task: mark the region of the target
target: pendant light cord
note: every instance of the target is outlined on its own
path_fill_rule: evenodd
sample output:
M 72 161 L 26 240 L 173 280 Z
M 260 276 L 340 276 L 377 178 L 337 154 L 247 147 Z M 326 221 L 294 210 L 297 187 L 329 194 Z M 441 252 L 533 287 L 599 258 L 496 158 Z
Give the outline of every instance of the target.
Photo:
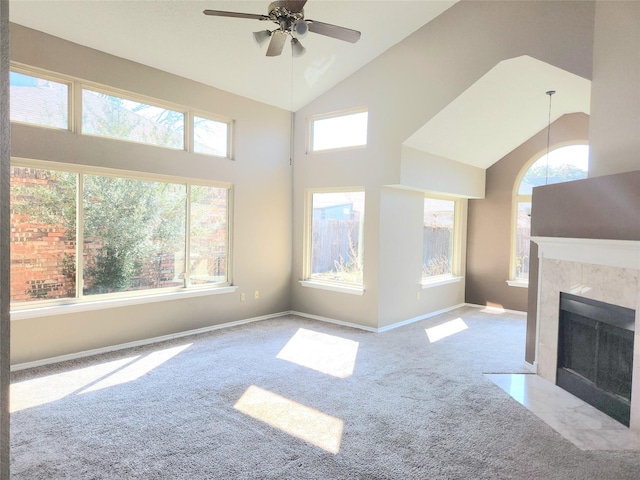
M 548 121 L 547 136 L 547 147 L 546 164 L 545 181 L 545 185 L 549 184 L 548 183 L 549 171 L 549 164 L 550 142 L 550 138 L 551 116 L 551 109 L 552 95 L 556 93 L 553 89 L 546 92 L 549 97 Z

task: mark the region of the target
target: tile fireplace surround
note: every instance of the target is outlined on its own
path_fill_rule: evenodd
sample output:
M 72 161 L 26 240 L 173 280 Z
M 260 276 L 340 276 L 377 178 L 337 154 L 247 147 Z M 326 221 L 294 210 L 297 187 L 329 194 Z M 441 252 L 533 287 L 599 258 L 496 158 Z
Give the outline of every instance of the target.
M 539 265 L 537 311 L 536 358 L 535 366 L 538 375 L 555 384 L 558 346 L 559 302 L 560 292 L 569 293 L 636 310 L 631 408 L 630 429 L 640 433 L 640 241 L 630 241 L 540 237 L 533 237 L 530 239 L 538 245 Z

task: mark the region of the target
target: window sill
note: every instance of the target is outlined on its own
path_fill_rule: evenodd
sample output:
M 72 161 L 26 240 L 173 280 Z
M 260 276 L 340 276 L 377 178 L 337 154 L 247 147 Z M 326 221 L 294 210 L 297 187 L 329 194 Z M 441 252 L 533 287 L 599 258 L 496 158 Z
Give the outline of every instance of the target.
M 455 283 L 462 281 L 464 277 L 460 276 L 453 276 L 448 275 L 446 276 L 441 276 L 425 279 L 420 283 L 423 289 L 435 287 L 448 284 Z
M 19 320 L 57 315 L 70 314 L 74 313 L 135 305 L 183 299 L 196 297 L 231 293 L 235 292 L 238 288 L 237 286 L 223 286 L 225 287 L 206 288 L 202 288 L 164 293 L 122 298 L 115 298 L 93 301 L 86 301 L 70 304 L 54 305 L 15 310 L 11 312 L 11 320 Z
M 363 287 L 335 284 L 321 282 L 309 280 L 302 280 L 298 282 L 304 287 L 314 288 L 337 292 L 350 294 L 354 295 L 363 296 L 365 291 Z
M 509 286 L 514 287 L 524 288 L 528 288 L 529 284 L 528 280 L 507 280 L 506 282 Z

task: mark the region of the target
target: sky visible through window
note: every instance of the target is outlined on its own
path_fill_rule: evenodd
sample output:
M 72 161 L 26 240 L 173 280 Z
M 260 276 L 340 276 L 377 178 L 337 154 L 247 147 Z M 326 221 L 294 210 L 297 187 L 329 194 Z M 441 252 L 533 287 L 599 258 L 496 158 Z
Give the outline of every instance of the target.
M 367 144 L 367 135 L 368 111 L 358 113 L 314 120 L 312 130 L 312 151 L 317 151 L 358 146 L 363 146 Z

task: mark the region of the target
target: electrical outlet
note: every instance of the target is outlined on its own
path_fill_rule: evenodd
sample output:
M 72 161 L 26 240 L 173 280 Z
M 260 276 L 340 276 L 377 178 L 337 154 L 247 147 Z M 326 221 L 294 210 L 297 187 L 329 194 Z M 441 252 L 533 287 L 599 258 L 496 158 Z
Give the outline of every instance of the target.
M 259 291 L 256 290 L 254 294 L 254 298 L 257 299 L 259 299 L 260 293 L 259 295 Z
M 245 293 L 241 293 L 240 296 L 240 301 L 243 302 L 244 302 L 246 298 Z
M 419 300 L 420 300 L 421 294 L 422 293 L 418 292 L 416 294 L 416 299 Z

